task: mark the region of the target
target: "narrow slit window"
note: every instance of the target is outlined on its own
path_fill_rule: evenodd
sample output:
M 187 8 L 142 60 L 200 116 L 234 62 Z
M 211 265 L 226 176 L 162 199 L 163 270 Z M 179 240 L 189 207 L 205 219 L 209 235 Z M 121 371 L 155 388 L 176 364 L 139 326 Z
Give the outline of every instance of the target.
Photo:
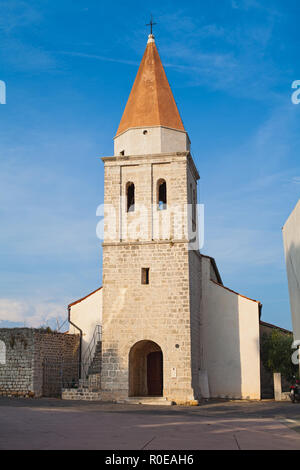
M 167 209 L 167 190 L 166 181 L 164 180 L 159 180 L 157 186 L 157 202 L 158 210 L 163 210 Z
M 142 268 L 142 272 L 141 281 L 143 285 L 147 285 L 149 284 L 149 280 L 150 268 Z
M 196 195 L 196 191 L 197 190 L 193 189 L 193 198 L 192 205 L 193 203 L 192 210 L 192 228 L 195 233 L 196 227 L 196 218 L 197 220 L 196 212 L 197 204 Z
M 127 212 L 134 212 L 135 208 L 135 187 L 133 183 L 128 183 L 127 186 Z

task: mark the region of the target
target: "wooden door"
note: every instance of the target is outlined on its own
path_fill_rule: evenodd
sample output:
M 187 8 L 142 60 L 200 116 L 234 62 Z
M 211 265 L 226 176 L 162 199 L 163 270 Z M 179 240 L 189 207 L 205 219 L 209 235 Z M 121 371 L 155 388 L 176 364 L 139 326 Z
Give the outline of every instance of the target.
M 147 378 L 148 396 L 162 396 L 163 392 L 163 359 L 161 351 L 157 351 L 148 354 L 147 359 Z

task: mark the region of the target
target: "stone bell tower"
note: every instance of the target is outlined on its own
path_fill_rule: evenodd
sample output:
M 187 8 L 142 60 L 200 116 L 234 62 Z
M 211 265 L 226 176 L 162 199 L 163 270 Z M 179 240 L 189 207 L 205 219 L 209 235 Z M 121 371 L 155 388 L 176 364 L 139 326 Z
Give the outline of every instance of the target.
M 102 158 L 105 168 L 105 205 L 103 255 L 103 287 L 102 362 L 101 385 L 103 396 L 112 399 L 121 399 L 130 397 L 155 396 L 177 401 L 189 401 L 199 397 L 200 340 L 201 260 L 197 246 L 197 218 L 196 214 L 198 173 L 190 153 L 190 141 L 182 121 L 156 47 L 154 36 L 151 34 L 129 98 L 114 141 L 114 156 Z

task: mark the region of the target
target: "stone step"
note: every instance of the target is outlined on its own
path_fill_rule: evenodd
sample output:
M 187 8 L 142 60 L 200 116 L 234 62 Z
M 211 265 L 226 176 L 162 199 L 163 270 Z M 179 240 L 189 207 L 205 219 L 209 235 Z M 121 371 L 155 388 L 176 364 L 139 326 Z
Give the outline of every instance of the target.
M 97 391 L 92 391 L 85 389 L 63 389 L 62 392 L 62 399 L 65 400 L 77 400 L 96 401 L 100 401 L 101 399 L 101 392 Z
M 167 398 L 163 397 L 157 397 L 153 396 L 153 397 L 148 396 L 146 397 L 129 397 L 126 399 L 122 400 L 118 400 L 117 403 L 130 404 L 154 405 L 165 406 L 172 406 L 174 403 L 171 401 L 167 400 Z
M 77 388 L 88 388 L 88 379 L 79 379 L 79 387 Z

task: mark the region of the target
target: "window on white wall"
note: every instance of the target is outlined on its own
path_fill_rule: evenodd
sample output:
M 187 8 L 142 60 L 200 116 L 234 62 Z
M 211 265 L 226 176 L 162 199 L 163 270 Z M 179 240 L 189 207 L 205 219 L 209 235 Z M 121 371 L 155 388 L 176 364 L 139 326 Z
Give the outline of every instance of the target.
M 4 342 L 0 340 L 0 365 L 2 365 L 6 364 L 6 346 Z

